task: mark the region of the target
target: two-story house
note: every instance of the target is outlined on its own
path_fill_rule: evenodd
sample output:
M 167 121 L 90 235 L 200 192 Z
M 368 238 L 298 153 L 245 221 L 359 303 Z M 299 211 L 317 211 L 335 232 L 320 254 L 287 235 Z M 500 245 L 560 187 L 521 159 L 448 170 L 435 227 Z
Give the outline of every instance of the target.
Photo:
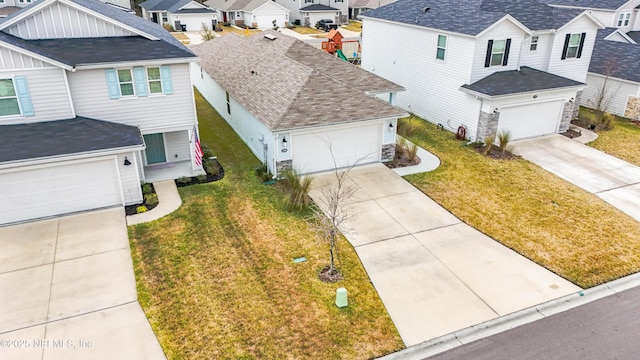
M 640 30 L 640 0 L 545 0 L 550 5 L 558 8 L 573 9 L 577 9 L 589 11 L 592 15 L 599 19 L 606 27 L 611 27 L 618 28 L 625 32 L 632 31 L 636 31 Z
M 0 224 L 9 223 L 97 208 L 138 203 L 143 199 L 139 183 L 196 175 L 204 172 L 194 152 L 196 140 L 197 120 L 189 64 L 198 57 L 158 25 L 94 0 L 39 0 L 11 15 L 0 23 Z
M 314 27 L 317 22 L 322 19 L 330 19 L 339 24 L 348 23 L 349 0 L 275 0 L 275 2 L 290 10 L 290 20 L 308 27 Z
M 36 2 L 38 0 L 0 0 L 0 16 L 1 18 L 3 13 L 1 10 L 3 8 L 9 8 L 10 12 L 5 13 L 5 16 L 31 4 L 32 2 Z M 102 2 L 123 10 L 132 10 L 132 5 L 130 0 L 101 0 Z
M 513 140 L 567 131 L 570 121 L 577 111 L 577 105 L 586 78 L 597 30 L 604 26 L 588 12 L 577 10 L 556 9 L 537 2 L 517 0 L 512 1 L 480 0 L 460 1 L 401 0 L 363 14 L 362 57 L 362 68 L 375 73 L 404 87 L 406 91 L 398 94 L 396 103 L 410 112 L 453 131 L 458 131 L 471 141 L 483 141 L 502 131 L 510 131 Z

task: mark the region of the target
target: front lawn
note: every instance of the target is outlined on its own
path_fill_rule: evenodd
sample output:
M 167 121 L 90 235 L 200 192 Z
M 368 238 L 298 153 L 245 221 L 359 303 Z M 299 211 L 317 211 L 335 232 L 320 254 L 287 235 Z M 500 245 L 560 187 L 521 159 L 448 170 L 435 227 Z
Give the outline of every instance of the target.
M 348 23 L 348 25 L 345 25 L 341 26 L 341 27 L 354 32 L 361 32 L 362 30 L 362 22 L 360 21 L 349 20 Z
M 484 233 L 581 287 L 591 287 L 640 270 L 640 223 L 591 194 L 522 159 L 508 160 L 495 160 L 479 154 L 473 147 L 455 139 L 454 133 L 438 130 L 435 125 L 421 120 L 413 120 L 417 127 L 410 140 L 438 156 L 443 163 L 436 171 L 405 177 L 412 183 L 459 218 Z M 406 126 L 407 121 L 403 120 L 401 125 Z
M 307 35 L 325 35 L 326 37 L 326 32 L 313 28 L 301 26 L 297 26 L 293 28 L 292 29 L 292 30 L 300 34 Z
M 251 171 L 259 162 L 219 115 L 196 92 L 196 99 L 202 142 L 212 149 L 225 169 L 225 179 L 216 182 L 179 188 L 183 204 L 178 211 L 155 222 L 129 227 L 129 234 L 140 302 L 168 358 L 178 359 L 365 359 L 380 356 L 403 348 L 402 342 L 384 307 L 351 246 L 343 239 L 339 245 L 339 260 L 345 279 L 337 284 L 322 283 L 317 279 L 318 272 L 329 260 L 328 246 L 319 242 L 305 221 L 310 213 L 286 211 L 280 187 L 263 185 Z M 334 305 L 336 288 L 345 286 L 349 293 L 349 307 L 340 310 Z M 293 259 L 304 256 L 307 262 L 293 264 Z
M 598 139 L 588 145 L 597 149 L 639 166 L 640 166 L 640 126 L 626 118 L 615 116 L 612 120 L 610 130 L 597 131 Z M 580 112 L 581 116 L 587 116 L 589 109 L 581 108 Z

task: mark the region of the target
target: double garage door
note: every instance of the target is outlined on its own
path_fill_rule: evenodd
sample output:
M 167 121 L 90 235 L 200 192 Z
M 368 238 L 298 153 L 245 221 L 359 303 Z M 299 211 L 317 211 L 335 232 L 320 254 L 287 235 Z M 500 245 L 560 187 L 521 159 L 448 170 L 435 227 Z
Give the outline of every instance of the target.
M 511 131 L 511 140 L 516 140 L 553 134 L 557 132 L 560 123 L 563 101 L 550 101 L 534 104 L 521 106 L 505 107 L 501 109 L 498 126 L 498 133 L 505 130 Z
M 115 161 L 111 159 L 88 162 L 60 164 L 53 166 L 32 168 L 4 173 L 0 173 L 0 224 L 3 224 L 105 207 L 122 204 L 121 188 Z
M 257 23 L 257 27 L 261 29 L 273 28 L 273 20 L 276 20 L 277 27 L 282 27 L 286 26 L 286 19 L 285 21 L 286 16 L 283 14 L 272 15 L 264 14 L 260 14 L 255 16 L 255 22 Z
M 337 164 L 338 168 L 375 162 L 380 161 L 381 141 L 381 124 L 363 126 L 338 130 L 322 131 L 292 136 L 293 165 L 299 172 L 304 173 L 332 170 Z

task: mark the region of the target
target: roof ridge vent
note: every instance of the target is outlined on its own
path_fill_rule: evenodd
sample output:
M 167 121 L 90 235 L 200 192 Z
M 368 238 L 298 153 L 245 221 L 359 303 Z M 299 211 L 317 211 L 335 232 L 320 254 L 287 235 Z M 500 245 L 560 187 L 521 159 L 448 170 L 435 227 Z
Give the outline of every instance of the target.
M 272 34 L 265 34 L 264 37 L 265 38 L 272 41 L 278 38 L 276 37 L 278 36 L 276 36 Z

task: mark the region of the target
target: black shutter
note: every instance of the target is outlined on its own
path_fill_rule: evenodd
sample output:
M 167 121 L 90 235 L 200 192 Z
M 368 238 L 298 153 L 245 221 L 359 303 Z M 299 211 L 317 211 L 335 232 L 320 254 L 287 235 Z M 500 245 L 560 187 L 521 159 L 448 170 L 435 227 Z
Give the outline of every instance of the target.
M 563 50 L 562 54 L 561 59 L 562 60 L 566 59 L 567 52 L 570 39 L 571 34 L 566 34 L 565 39 Z
M 586 35 L 586 33 L 582 33 L 581 36 L 581 38 L 576 58 L 581 58 L 583 47 Z
M 493 40 L 489 40 L 488 43 L 487 50 L 486 54 L 484 67 L 489 67 L 491 62 L 492 49 L 493 45 Z
M 511 39 L 507 39 L 506 41 L 504 53 L 502 65 L 505 66 L 508 64 L 508 58 L 510 49 Z

